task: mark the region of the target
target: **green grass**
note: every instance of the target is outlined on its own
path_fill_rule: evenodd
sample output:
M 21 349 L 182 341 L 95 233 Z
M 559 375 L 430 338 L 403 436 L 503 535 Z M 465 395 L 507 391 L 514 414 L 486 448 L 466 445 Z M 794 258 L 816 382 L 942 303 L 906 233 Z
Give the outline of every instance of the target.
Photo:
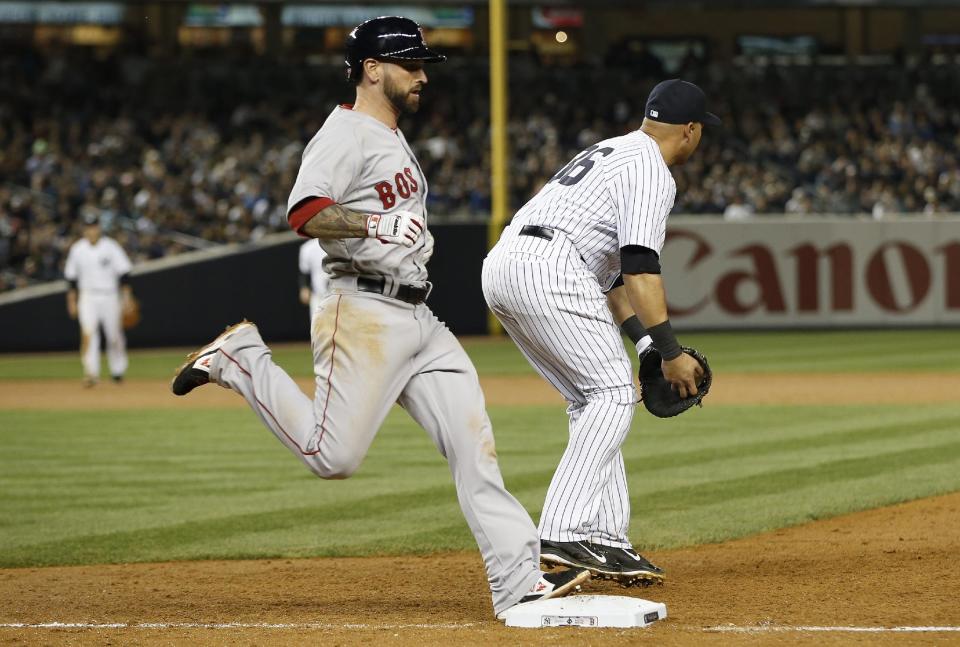
M 680 334 L 682 343 L 700 348 L 718 371 L 755 373 L 824 371 L 833 372 L 885 371 L 894 368 L 903 371 L 935 371 L 960 372 L 960 330 L 937 329 L 908 331 L 739 332 Z M 81 372 L 78 353 L 51 353 L 32 355 L 0 355 L 0 379 L 79 379 Z M 507 339 L 494 340 L 469 338 L 462 341 L 465 348 L 481 374 L 498 375 L 530 374 L 532 370 L 514 345 Z M 128 377 L 133 378 L 168 378 L 191 349 L 133 350 Z M 294 376 L 312 376 L 312 360 L 308 345 L 288 344 L 274 348 L 274 360 Z
M 315 479 L 245 408 L 201 411 L 0 411 L 0 567 L 185 559 L 387 554 L 476 548 L 459 510 L 447 467 L 426 435 L 399 409 L 392 411 L 359 472 L 346 482 Z M 631 536 L 638 546 L 663 548 L 717 541 L 848 512 L 960 489 L 960 400 L 955 404 L 912 406 L 787 407 L 777 406 L 710 406 L 671 420 L 658 420 L 640 410 L 624 448 L 633 505 Z M 823 333 L 691 335 L 683 341 L 703 347 L 720 370 L 885 370 L 901 361 L 911 369 L 956 370 L 960 347 L 945 330 L 897 333 Z M 501 468 L 509 488 L 537 519 L 543 496 L 566 440 L 566 415 L 559 407 L 491 407 Z M 477 341 L 466 344 L 483 373 L 529 372 L 510 344 Z M 38 358 L 0 357 L 0 376 L 11 377 L 18 366 L 45 367 L 33 376 L 75 377 L 75 357 L 62 355 Z M 131 376 L 166 377 L 183 352 L 153 351 L 135 355 Z M 283 347 L 276 355 L 281 364 L 309 375 L 309 355 L 303 348 Z M 745 344 L 744 363 L 734 361 Z

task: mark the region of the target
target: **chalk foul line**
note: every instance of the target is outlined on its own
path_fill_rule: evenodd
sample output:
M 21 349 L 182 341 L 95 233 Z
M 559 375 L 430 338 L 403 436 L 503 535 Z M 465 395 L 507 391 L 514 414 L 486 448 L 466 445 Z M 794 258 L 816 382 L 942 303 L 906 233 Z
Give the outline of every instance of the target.
M 462 629 L 481 626 L 486 623 L 410 623 L 396 624 L 348 623 L 252 623 L 236 622 L 218 623 L 184 622 L 43 622 L 39 623 L 0 623 L 0 629 L 73 629 L 90 630 L 113 629 L 155 630 L 162 629 L 201 629 L 228 630 L 232 629 L 323 630 L 383 630 L 426 629 L 439 630 Z M 677 628 L 714 633 L 742 633 L 746 634 L 786 632 L 910 633 L 925 633 L 960 632 L 960 626 L 903 626 L 889 627 L 867 626 L 809 626 L 763 625 L 744 626 L 732 625 L 720 625 L 709 627 L 677 626 Z
M 960 626 L 903 626 L 889 627 L 867 626 L 803 626 L 769 625 L 744 626 L 730 625 L 721 625 L 703 628 L 705 632 L 734 633 L 761 633 L 784 632 L 840 632 L 863 633 L 887 633 L 960 632 Z
M 183 622 L 85 623 L 46 622 L 44 623 L 0 623 L 0 628 L 51 629 L 321 629 L 325 630 L 346 629 L 369 630 L 410 629 L 454 629 L 467 628 L 478 625 L 476 623 L 419 623 L 397 624 L 341 623 L 248 623 L 238 622 L 216 623 Z

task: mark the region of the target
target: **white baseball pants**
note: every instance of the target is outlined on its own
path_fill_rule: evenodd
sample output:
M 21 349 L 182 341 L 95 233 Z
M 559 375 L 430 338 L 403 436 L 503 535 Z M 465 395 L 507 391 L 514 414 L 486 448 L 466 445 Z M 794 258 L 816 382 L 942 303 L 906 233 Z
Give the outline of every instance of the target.
M 557 230 L 552 240 L 519 235 L 519 227 L 510 226 L 485 260 L 482 275 L 484 295 L 489 306 L 533 367 L 565 397 L 569 405 L 569 442 L 549 487 L 538 528 L 542 539 L 563 542 L 583 540 L 616 547 L 630 547 L 627 533 L 630 517 L 630 503 L 621 448 L 630 427 L 638 395 L 633 383 L 632 368 L 619 331 L 597 281 L 568 239 Z
M 100 372 L 100 336 L 99 331 L 102 326 L 106 344 L 106 355 L 111 376 L 123 376 L 128 366 L 124 332 L 122 328 L 120 297 L 117 291 L 107 292 L 79 291 L 77 304 L 79 325 L 81 330 L 81 359 L 85 377 L 98 379 Z

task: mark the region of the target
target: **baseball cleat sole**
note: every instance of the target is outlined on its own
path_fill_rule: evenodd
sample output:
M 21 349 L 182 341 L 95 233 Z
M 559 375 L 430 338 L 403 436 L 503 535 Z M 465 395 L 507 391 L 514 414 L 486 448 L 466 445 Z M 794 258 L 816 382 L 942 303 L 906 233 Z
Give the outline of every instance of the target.
M 554 554 L 541 552 L 540 561 L 546 565 L 553 567 L 557 567 L 561 566 L 588 570 L 590 573 L 603 579 L 613 579 L 621 573 L 618 571 L 603 569 L 595 565 L 584 563 L 574 559 Z
M 209 370 L 195 369 L 194 365 L 197 360 L 206 355 L 211 355 L 220 349 L 229 338 L 239 329 L 256 326 L 251 322 L 245 320 L 236 324 L 229 326 L 216 338 L 210 343 L 187 355 L 186 361 L 178 367 L 171 382 L 171 390 L 176 395 L 185 395 L 197 387 L 209 382 Z

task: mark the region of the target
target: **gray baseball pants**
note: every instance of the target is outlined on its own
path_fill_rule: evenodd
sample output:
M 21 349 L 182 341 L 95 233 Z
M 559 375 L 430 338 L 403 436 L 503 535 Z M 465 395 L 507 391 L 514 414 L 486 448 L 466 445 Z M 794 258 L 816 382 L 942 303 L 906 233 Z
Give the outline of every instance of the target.
M 272 361 L 271 352 L 255 327 L 245 328 L 229 338 L 211 363 L 210 380 L 241 394 L 275 436 L 315 474 L 324 479 L 346 479 L 358 468 L 392 405 L 397 401 L 429 434 L 439 451 L 449 462 L 461 509 L 481 551 L 489 580 L 495 614 L 515 605 L 539 580 L 539 540 L 536 528 L 522 505 L 506 490 L 497 464 L 493 434 L 476 370 L 456 338 L 425 304 L 413 305 L 381 295 L 334 287 L 313 317 L 312 338 L 316 387 L 313 400 L 304 395 L 292 378 Z

